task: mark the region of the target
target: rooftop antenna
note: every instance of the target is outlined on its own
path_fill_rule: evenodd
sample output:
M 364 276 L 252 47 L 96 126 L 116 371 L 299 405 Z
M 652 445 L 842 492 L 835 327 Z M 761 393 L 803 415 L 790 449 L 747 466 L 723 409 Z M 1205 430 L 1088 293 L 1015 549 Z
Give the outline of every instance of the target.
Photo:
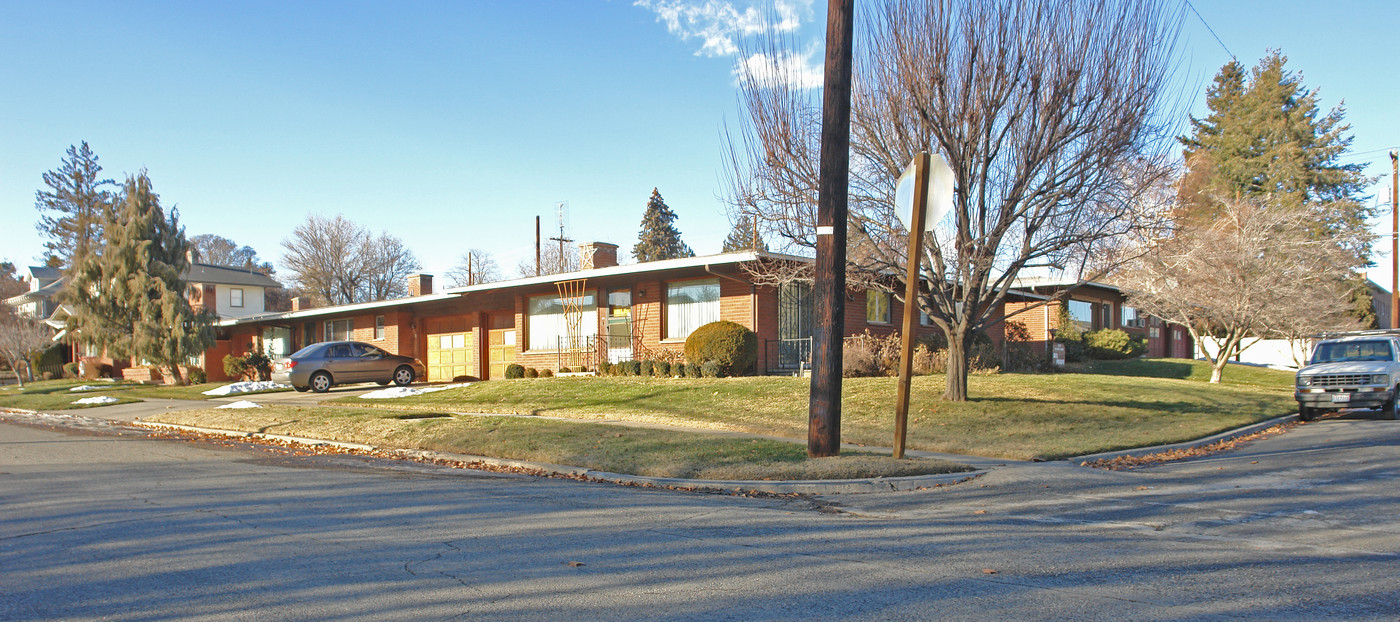
M 555 204 L 558 217 L 559 235 L 550 239 L 559 242 L 559 253 L 556 260 L 557 272 L 568 272 L 567 268 L 568 264 L 565 252 L 566 244 L 574 241 L 565 235 L 568 215 L 568 201 L 562 201 Z

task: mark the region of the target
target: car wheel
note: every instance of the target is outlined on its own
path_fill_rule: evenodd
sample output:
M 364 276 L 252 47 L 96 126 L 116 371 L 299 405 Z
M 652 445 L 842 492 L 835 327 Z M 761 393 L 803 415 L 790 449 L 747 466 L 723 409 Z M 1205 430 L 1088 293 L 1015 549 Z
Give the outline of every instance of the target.
M 376 381 L 376 383 L 380 386 L 387 386 L 391 381 L 386 380 L 384 381 Z
M 1392 393 L 1392 397 L 1381 407 L 1381 415 L 1383 419 L 1392 420 L 1397 420 L 1397 397 L 1400 396 L 1400 387 L 1397 387 Z
M 403 366 L 396 369 L 393 376 L 393 382 L 398 386 L 406 386 L 412 383 L 415 378 L 415 374 L 412 368 L 405 366 Z
M 305 392 L 309 390 L 309 386 L 299 386 L 293 385 L 294 390 L 298 392 Z
M 1299 408 L 1299 417 L 1301 421 L 1308 422 L 1313 421 L 1317 417 L 1319 409 L 1300 405 Z
M 310 379 L 310 388 L 317 393 L 325 393 L 332 387 L 332 378 L 327 372 L 321 371 L 312 375 Z

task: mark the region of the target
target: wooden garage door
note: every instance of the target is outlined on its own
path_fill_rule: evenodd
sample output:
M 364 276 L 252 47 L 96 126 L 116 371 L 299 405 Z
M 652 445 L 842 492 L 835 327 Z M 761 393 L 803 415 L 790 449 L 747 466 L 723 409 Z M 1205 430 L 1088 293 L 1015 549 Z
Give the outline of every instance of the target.
M 424 321 L 427 328 L 426 364 L 428 371 L 428 380 L 432 382 L 447 382 L 458 376 L 473 375 L 473 357 L 475 350 L 475 342 L 464 318 L 437 318 Z
M 505 378 L 505 367 L 511 363 L 515 362 L 516 346 L 516 332 L 514 328 L 491 330 L 488 333 L 489 344 L 488 348 L 489 366 L 489 379 L 500 379 Z

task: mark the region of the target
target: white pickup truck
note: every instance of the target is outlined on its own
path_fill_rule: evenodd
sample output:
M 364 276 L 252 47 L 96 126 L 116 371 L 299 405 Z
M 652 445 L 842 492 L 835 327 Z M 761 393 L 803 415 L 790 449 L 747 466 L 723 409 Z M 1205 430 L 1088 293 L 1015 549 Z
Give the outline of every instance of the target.
M 1347 408 L 1378 408 L 1386 419 L 1397 419 L 1397 395 L 1400 391 L 1400 331 L 1363 331 L 1358 333 L 1323 339 L 1315 345 L 1309 364 L 1298 371 L 1295 386 L 1295 398 L 1298 402 L 1300 419 L 1309 422 L 1325 412 Z

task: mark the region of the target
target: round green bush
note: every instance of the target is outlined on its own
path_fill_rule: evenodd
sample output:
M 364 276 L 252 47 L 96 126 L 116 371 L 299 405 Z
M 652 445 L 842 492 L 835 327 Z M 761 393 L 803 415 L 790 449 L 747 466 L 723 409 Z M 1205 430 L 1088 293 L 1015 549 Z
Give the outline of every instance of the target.
M 641 375 L 641 370 L 642 362 L 633 360 L 625 363 L 625 375 L 630 376 L 637 376 Z
M 654 376 L 655 362 L 651 360 L 640 361 L 638 375 L 647 377 Z
M 701 365 L 696 363 L 691 363 L 686 366 L 687 377 L 693 379 L 697 379 L 702 377 L 702 372 Z
M 547 368 L 539 371 L 540 377 L 546 378 L 550 378 L 555 376 L 555 372 L 552 370 Z
M 1102 329 L 1083 333 L 1082 340 L 1089 357 L 1097 359 L 1121 359 L 1134 358 L 1140 356 L 1146 352 L 1146 342 L 1140 337 L 1134 336 L 1124 331 L 1116 329 Z
M 702 364 L 713 361 L 719 365 L 719 375 L 730 376 L 747 373 L 757 359 L 758 342 L 756 334 L 748 328 L 734 322 L 721 320 L 704 325 L 696 329 L 687 339 L 684 350 L 686 359 L 694 362 L 698 361 Z
M 672 368 L 670 363 L 663 361 L 657 361 L 654 366 L 654 376 L 661 378 L 667 378 L 672 376 Z
M 524 377 L 525 373 L 525 368 L 521 365 L 513 363 L 508 365 L 505 370 L 505 377 L 508 379 L 519 379 Z
M 524 377 L 529 378 L 537 378 L 540 376 L 540 372 L 535 368 L 531 367 L 527 367 L 524 371 Z
M 195 366 L 188 368 L 188 379 L 191 384 L 202 384 L 208 382 L 207 374 L 203 368 Z
M 79 362 L 69 362 L 62 365 L 63 373 L 65 378 L 75 378 L 78 376 L 79 368 Z
M 607 361 L 603 361 L 598 365 L 597 372 L 598 375 L 601 376 L 611 375 L 613 364 Z
M 675 376 L 683 378 L 687 376 L 687 368 L 686 364 L 682 363 L 676 363 L 673 367 L 672 371 Z

